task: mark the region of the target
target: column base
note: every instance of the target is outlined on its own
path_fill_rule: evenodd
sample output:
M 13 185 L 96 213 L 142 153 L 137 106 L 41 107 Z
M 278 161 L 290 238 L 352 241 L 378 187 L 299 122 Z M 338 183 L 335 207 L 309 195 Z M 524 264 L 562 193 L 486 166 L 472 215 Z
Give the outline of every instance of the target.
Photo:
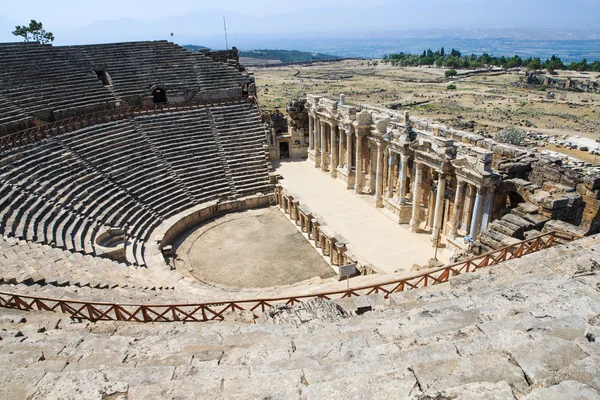
M 421 232 L 421 229 L 419 227 L 420 222 L 418 222 L 411 220 L 409 223 L 409 231 L 413 233 L 417 233 Z
M 355 185 L 355 173 L 351 170 L 346 169 L 348 168 L 338 168 L 337 171 L 337 178 L 341 180 L 346 183 L 346 188 L 349 189 L 354 189 Z
M 384 208 L 387 212 L 386 215 L 396 222 L 400 224 L 407 224 L 410 222 L 412 214 L 412 206 L 408 205 L 402 205 L 395 201 L 395 199 L 388 199 L 390 198 L 384 200 Z
M 357 172 L 356 174 L 355 172 L 355 179 L 354 190 L 356 194 L 363 194 L 364 178 L 362 173 L 361 172 Z
M 377 197 L 375 201 L 375 204 L 376 208 L 383 208 L 383 198 L 381 197 Z
M 439 243 L 438 241 L 438 240 L 433 238 L 434 237 L 430 237 L 430 243 L 432 247 L 434 247 L 439 246 L 438 242 L 439 244 L 440 242 L 441 244 L 442 238 L 441 236 L 439 239 Z
M 321 164 L 321 154 L 319 151 L 315 151 L 314 154 L 315 160 L 314 158 L 315 163 L 315 165 L 314 163 L 315 168 L 320 168 Z

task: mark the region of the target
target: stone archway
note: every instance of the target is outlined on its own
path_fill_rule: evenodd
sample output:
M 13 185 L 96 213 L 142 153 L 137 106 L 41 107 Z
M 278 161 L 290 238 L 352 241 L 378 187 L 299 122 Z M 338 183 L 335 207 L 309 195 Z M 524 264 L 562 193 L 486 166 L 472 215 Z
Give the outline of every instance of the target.
M 495 197 L 493 215 L 494 219 L 498 219 L 503 217 L 505 215 L 510 213 L 512 209 L 516 208 L 520 204 L 526 202 L 522 195 L 514 191 L 505 191 L 500 195 Z
M 167 97 L 166 90 L 162 87 L 156 87 L 152 90 L 153 102 L 155 104 L 166 103 L 167 101 Z

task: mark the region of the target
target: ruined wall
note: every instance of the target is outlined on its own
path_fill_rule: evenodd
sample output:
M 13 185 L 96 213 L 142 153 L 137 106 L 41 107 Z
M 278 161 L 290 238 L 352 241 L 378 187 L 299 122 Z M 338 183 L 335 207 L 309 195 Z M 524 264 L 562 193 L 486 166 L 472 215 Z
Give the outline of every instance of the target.
M 292 100 L 286 108 L 288 115 L 287 124 L 288 122 L 288 134 L 290 135 L 291 155 L 292 158 L 307 157 L 309 126 L 309 122 L 308 113 L 305 107 L 306 100 Z
M 235 61 L 236 64 L 239 63 L 239 51 L 235 46 L 230 50 L 224 50 L 212 51 L 208 49 L 204 50 L 200 50 L 198 51 L 210 57 L 213 61 L 217 62 L 226 63 L 230 61 Z
M 550 88 L 572 90 L 576 90 L 586 92 L 597 93 L 600 91 L 600 87 L 597 81 L 592 79 L 564 78 L 559 78 L 549 75 L 542 74 L 534 72 L 527 72 L 523 78 L 522 84 L 530 86 L 544 86 Z

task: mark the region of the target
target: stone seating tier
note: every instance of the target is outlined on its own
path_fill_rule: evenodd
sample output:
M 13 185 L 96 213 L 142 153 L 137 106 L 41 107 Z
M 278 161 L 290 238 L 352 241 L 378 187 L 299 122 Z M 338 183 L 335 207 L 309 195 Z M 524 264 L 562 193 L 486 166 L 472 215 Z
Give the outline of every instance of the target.
M 3 153 L 0 159 L 0 232 L 7 236 L 50 245 L 74 252 L 96 255 L 105 253 L 95 242 L 100 232 L 110 227 L 125 230 L 128 239 L 124 246 L 128 261 L 143 266 L 144 246 L 152 230 L 166 219 L 197 204 L 213 200 L 270 191 L 269 174 L 263 147 L 265 132 L 254 105 L 243 104 L 210 109 L 203 109 L 147 116 L 83 128 Z
M 599 399 L 600 385 L 597 372 L 600 365 L 599 329 L 600 305 L 594 262 L 600 249 L 597 237 L 592 237 L 457 277 L 444 284 L 390 295 L 386 300 L 381 294 L 333 301 L 318 300 L 293 307 L 274 307 L 255 322 L 244 313 L 229 313 L 221 323 L 187 323 L 79 322 L 60 314 L 0 309 L 0 352 L 6 365 L 0 371 L 2 398 L 126 398 L 131 400 L 151 398 L 196 398 L 219 399 L 256 398 L 342 398 L 463 399 Z M 19 290 L 54 297 L 90 296 L 102 301 L 125 303 L 131 290 L 125 286 L 107 290 L 91 288 L 17 285 Z M 156 298 L 169 298 L 171 291 L 143 291 L 136 291 L 147 302 L 157 304 Z
M 202 92 L 227 89 L 238 89 L 251 82 L 251 78 L 234 66 L 215 62 L 205 55 L 192 53 L 174 44 L 163 41 L 151 42 L 122 43 L 99 45 L 57 47 L 30 43 L 10 43 L 0 44 L 0 84 L 4 88 L 0 101 L 0 134 L 6 134 L 30 127 L 34 119 L 47 122 L 103 110 L 124 103 L 135 105 L 152 98 L 151 88 L 158 84 L 164 88 L 170 98 L 177 100 L 190 99 Z M 107 71 L 113 85 L 104 86 L 95 71 Z
M 99 289 L 110 289 L 118 287 L 136 289 L 173 289 L 172 285 L 159 278 L 155 277 L 151 271 L 137 268 L 103 258 L 99 258 L 66 251 L 45 245 L 12 238 L 0 237 L 0 269 L 1 273 L 0 280 L 3 284 L 11 284 L 89 287 Z

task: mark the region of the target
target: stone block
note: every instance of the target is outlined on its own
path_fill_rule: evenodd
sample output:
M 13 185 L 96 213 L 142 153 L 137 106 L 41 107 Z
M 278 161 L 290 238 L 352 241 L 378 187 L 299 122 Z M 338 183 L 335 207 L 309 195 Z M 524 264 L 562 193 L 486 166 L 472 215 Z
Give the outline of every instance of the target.
M 501 220 L 496 220 L 491 224 L 489 229 L 496 231 L 508 236 L 512 237 L 516 237 L 517 233 L 520 229 L 520 227 L 511 223 L 507 221 Z
M 416 365 L 412 368 L 424 392 L 437 391 L 443 391 L 453 387 L 480 382 L 488 382 L 492 383 L 504 381 L 522 393 L 527 389 L 528 385 L 524 378 L 522 371 L 507 354 L 498 352 L 491 352 L 487 353 L 480 353 L 474 356 Z
M 556 210 L 564 208 L 568 206 L 569 206 L 570 199 L 565 197 L 555 198 L 549 198 L 547 197 L 542 199 L 541 204 L 543 208 L 550 210 Z
M 525 203 L 520 203 L 517 207 L 517 209 L 520 213 L 525 214 L 536 214 L 538 211 L 538 206 L 529 202 L 523 202 Z
M 426 398 L 433 399 L 459 399 L 482 400 L 497 400 L 512 399 L 515 397 L 512 389 L 508 383 L 504 381 L 501 381 L 496 383 L 482 382 L 477 382 L 450 388 L 441 392 L 432 393 L 428 393 Z
M 553 337 L 544 337 L 535 341 L 534 343 L 519 347 L 511 351 L 514 358 L 525 374 L 530 384 L 535 384 L 546 378 L 550 377 L 564 367 L 570 365 L 579 360 L 586 358 L 588 355 L 584 352 L 573 342 Z
M 576 234 L 582 236 L 586 234 L 585 230 L 579 227 L 569 223 L 563 221 L 555 220 L 550 220 L 545 224 L 543 230 L 542 228 L 542 233 L 546 233 L 552 231 L 559 231 Z
M 584 194 L 586 197 L 598 200 L 599 198 L 600 200 L 600 190 L 596 190 L 592 191 L 593 190 L 586 190 Z
M 537 230 L 528 230 L 527 232 L 526 230 L 523 234 L 525 240 L 537 237 L 538 236 L 542 233 L 541 232 Z
M 534 204 L 539 205 L 547 198 L 551 198 L 551 196 L 548 192 L 540 190 L 536 190 L 535 192 L 529 194 L 527 200 Z
M 600 176 L 597 175 L 593 176 L 589 175 L 591 176 L 586 176 L 584 179 L 584 184 L 586 189 L 589 190 L 594 191 L 600 189 Z
M 533 228 L 534 224 L 533 224 L 529 221 L 516 215 L 512 214 L 507 214 L 501 219 L 503 220 L 511 223 L 520 227 L 521 229 L 526 230 Z M 523 204 L 529 204 L 534 207 L 536 206 L 529 203 L 520 203 Z M 537 207 L 535 209 L 537 212 Z
M 600 357 L 591 356 L 577 361 L 569 365 L 564 364 L 562 369 L 552 376 L 542 381 L 542 387 L 552 387 L 564 381 L 576 381 L 582 383 L 591 387 L 597 391 L 600 391 Z
M 535 389 L 526 396 L 523 400 L 560 400 L 567 399 L 590 400 L 600 399 L 600 394 L 596 390 L 580 382 L 572 381 L 563 381 L 556 385 L 546 388 L 539 388 Z

